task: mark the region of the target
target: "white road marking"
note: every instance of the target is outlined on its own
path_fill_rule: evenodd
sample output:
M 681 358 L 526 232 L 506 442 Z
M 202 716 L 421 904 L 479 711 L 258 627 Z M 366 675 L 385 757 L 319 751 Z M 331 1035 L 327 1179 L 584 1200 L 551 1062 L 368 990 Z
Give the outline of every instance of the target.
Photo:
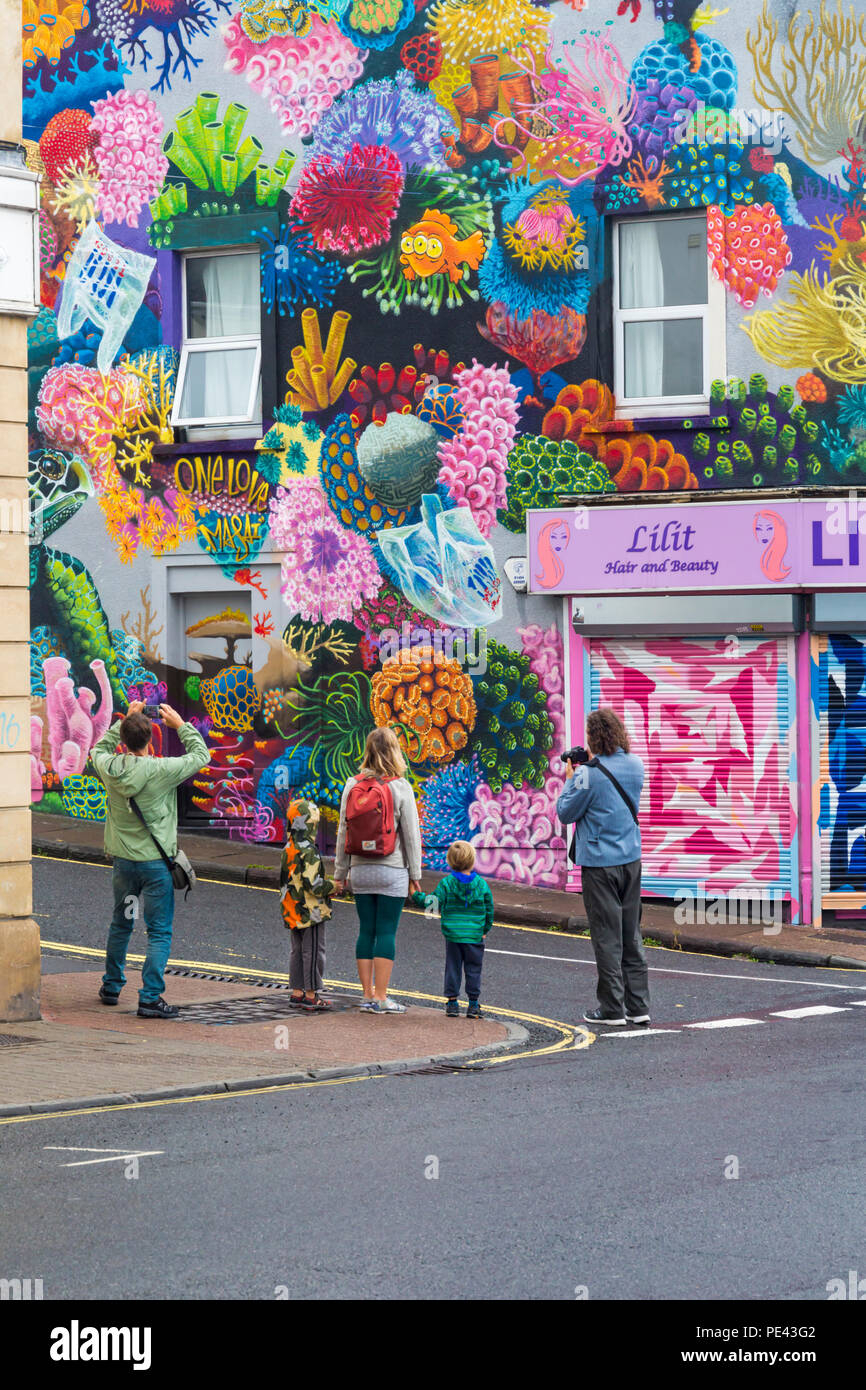
M 74 1146 L 51 1146 L 42 1146 L 47 1150 L 57 1151 L 99 1153 L 105 1156 L 98 1158 L 67 1163 L 60 1165 L 65 1167 L 86 1166 L 113 1161 L 123 1161 L 148 1156 L 162 1155 L 166 1151 L 138 1151 L 130 1152 L 123 1150 L 108 1150 Z
M 616 1029 L 597 1035 L 600 1037 L 615 1038 L 645 1036 L 663 1034 L 678 1034 L 682 1029 L 674 1028 L 638 1028 L 631 1030 L 624 1030 Z
M 860 999 L 862 1000 L 849 1000 L 848 1002 L 849 1006 L 859 1006 L 866 1007 L 866 1000 Z
M 866 984 L 860 986 L 830 982 L 803 980 L 794 980 L 776 976 L 770 977 L 750 976 L 721 972 L 680 970 L 667 967 L 658 967 L 648 966 L 648 972 L 755 982 L 766 982 L 778 985 L 785 984 L 827 989 L 839 989 L 848 991 L 852 988 L 866 989 Z M 594 959 L 587 959 L 546 955 L 541 953 L 516 952 L 495 948 L 485 947 L 485 954 L 500 954 L 510 956 L 539 959 L 572 964 L 591 966 L 596 965 Z M 866 999 L 862 1003 L 866 1006 Z
M 823 1015 L 846 1011 L 846 1009 L 834 1006 L 818 1005 L 817 1006 L 798 1008 L 771 1012 L 771 1016 L 780 1018 L 795 1019 L 818 1015 Z
M 733 1017 L 694 1023 L 685 1024 L 684 1027 L 695 1029 L 718 1029 L 744 1026 L 757 1025 L 763 1022 L 763 1020 L 739 1017 Z

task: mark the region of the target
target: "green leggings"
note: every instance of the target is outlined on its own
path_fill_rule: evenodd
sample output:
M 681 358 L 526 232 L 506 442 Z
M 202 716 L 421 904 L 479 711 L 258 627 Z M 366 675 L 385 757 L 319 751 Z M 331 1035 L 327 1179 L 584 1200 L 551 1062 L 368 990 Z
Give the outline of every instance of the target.
M 380 958 L 395 960 L 395 936 L 404 904 L 404 898 L 379 894 L 367 894 L 362 893 L 354 895 L 360 928 L 356 946 L 356 959 L 369 960 Z

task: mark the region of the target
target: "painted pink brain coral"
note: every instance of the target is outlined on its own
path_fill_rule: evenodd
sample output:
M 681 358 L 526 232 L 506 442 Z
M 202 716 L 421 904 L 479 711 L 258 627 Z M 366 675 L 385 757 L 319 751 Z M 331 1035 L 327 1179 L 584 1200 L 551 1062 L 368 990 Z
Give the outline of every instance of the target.
M 455 395 L 464 414 L 464 426 L 460 433 L 443 442 L 439 449 L 440 467 L 439 478 L 457 503 L 470 508 L 479 530 L 484 537 L 489 535 L 495 522 L 497 509 L 505 502 L 507 458 L 514 441 L 518 419 L 517 391 L 506 368 L 483 365 L 474 360 L 472 365 L 455 375 Z
M 707 228 L 708 250 L 716 277 L 725 283 L 744 307 L 752 309 L 760 293 L 771 296 L 787 266 L 791 263 L 792 253 L 780 218 L 772 204 L 739 207 L 731 216 L 725 215 L 719 206 L 710 206 L 707 210 Z
M 366 53 L 358 50 L 336 25 L 327 24 L 316 14 L 311 14 L 311 29 L 302 37 L 275 36 L 262 44 L 252 42 L 243 31 L 237 14 L 222 31 L 228 54 L 225 66 L 230 71 L 244 75 L 252 88 L 261 94 L 278 120 L 284 134 L 295 133 L 308 137 L 321 116 L 341 93 L 348 90 L 362 74 Z
M 281 593 L 289 614 L 313 621 L 351 621 L 355 608 L 378 595 L 382 579 L 370 546 L 362 536 L 345 528 L 337 521 L 319 482 L 313 479 L 299 478 L 285 487 L 280 486 L 270 504 L 270 534 L 277 548 L 283 552 Z
M 103 661 L 99 658 L 90 663 L 101 694 L 100 706 L 93 712 L 96 694 L 85 686 L 76 695 L 74 683 L 69 675 L 70 664 L 64 657 L 50 657 L 43 662 L 52 768 L 59 778 L 80 775 L 84 770 L 90 751 L 108 729 L 112 712 L 112 692 Z
M 153 100 L 143 91 L 120 90 L 94 103 L 93 131 L 99 134 L 99 142 L 93 150 L 100 177 L 96 206 L 105 222 L 125 222 L 132 227 L 137 227 L 141 208 L 160 190 L 168 168 L 168 162 L 162 151 L 163 121 Z

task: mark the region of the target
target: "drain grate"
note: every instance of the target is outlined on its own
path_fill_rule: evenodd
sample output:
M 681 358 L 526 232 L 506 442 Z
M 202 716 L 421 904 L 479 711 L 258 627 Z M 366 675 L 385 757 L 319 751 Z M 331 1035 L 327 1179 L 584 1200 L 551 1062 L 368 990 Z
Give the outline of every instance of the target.
M 201 1002 L 179 1005 L 179 1021 L 201 1023 L 214 1026 L 264 1022 L 289 1017 L 302 1017 L 307 1018 L 317 1016 L 291 1007 L 289 1000 L 276 998 L 256 999 L 243 998 Z M 332 1012 L 343 1011 L 357 1007 L 357 1000 L 348 998 L 331 998 Z
M 0 1032 L 0 1047 L 19 1047 L 43 1043 L 46 1040 L 23 1035 L 7 1034 Z

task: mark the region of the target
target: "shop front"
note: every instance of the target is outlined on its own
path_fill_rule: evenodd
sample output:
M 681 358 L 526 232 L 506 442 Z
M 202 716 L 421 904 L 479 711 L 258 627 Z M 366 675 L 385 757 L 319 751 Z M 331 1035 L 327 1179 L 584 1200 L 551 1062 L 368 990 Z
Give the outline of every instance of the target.
M 777 905 L 788 921 L 866 920 L 866 615 L 861 566 L 861 523 L 856 500 L 789 498 L 755 500 L 570 507 L 528 515 L 530 591 L 562 594 L 568 670 L 569 738 L 580 743 L 586 711 L 605 704 L 618 710 L 648 771 L 641 807 L 645 890 L 662 898 L 736 896 Z

